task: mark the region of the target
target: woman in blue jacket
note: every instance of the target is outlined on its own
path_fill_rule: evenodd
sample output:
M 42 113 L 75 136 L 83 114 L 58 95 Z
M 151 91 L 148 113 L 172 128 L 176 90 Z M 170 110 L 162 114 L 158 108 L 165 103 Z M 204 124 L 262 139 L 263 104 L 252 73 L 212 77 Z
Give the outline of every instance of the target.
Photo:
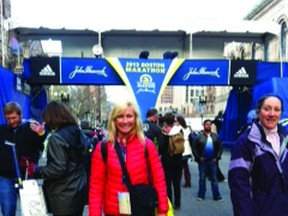
M 251 127 L 240 136 L 233 147 L 229 167 L 229 185 L 231 192 L 231 198 L 233 206 L 234 216 L 279 216 L 288 215 L 288 155 L 287 146 L 288 136 L 285 137 L 284 131 L 278 123 L 283 110 L 283 103 L 281 98 L 275 95 L 267 95 L 259 100 L 256 109 L 258 119 L 252 123 Z

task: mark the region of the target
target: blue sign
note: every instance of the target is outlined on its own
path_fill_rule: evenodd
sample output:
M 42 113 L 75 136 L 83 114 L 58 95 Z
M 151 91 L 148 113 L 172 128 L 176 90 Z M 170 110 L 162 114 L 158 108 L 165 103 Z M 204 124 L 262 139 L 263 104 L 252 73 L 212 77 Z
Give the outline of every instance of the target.
M 60 83 L 65 84 L 87 84 L 87 85 L 91 84 L 96 85 L 94 84 L 105 85 L 123 85 L 123 82 L 113 68 L 107 63 L 106 59 L 98 58 L 99 59 L 91 58 L 62 58 L 61 64 L 62 64 L 61 78 Z
M 228 85 L 229 65 L 229 61 L 225 60 L 185 60 L 170 81 L 168 85 Z

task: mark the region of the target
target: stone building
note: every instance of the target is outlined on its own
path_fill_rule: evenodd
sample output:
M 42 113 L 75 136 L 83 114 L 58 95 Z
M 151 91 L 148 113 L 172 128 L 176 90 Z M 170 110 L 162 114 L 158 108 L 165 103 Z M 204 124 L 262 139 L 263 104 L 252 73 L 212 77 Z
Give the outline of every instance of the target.
M 225 57 L 233 59 L 251 59 L 263 61 L 277 62 L 284 61 L 288 60 L 288 26 L 288 2 L 285 0 L 264 0 L 258 5 L 254 7 L 251 11 L 245 18 L 246 20 L 255 21 L 269 21 L 274 22 L 280 26 L 276 35 L 271 35 L 268 37 L 266 37 L 264 41 L 259 43 L 255 42 L 247 43 L 239 42 L 235 41 L 230 43 L 227 43 L 225 47 Z

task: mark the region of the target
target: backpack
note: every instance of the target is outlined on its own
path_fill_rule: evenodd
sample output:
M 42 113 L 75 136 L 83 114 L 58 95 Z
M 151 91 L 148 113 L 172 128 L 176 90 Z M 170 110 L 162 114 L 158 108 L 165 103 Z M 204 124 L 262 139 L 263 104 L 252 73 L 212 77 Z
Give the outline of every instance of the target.
M 84 166 L 85 170 L 87 174 L 87 178 L 89 181 L 90 176 L 91 162 L 92 156 L 94 149 L 94 145 L 92 139 L 91 139 L 85 135 L 81 130 L 80 133 L 80 142 L 83 143 L 82 152 L 82 162 Z
M 103 161 L 106 165 L 107 157 L 107 140 L 103 140 L 101 143 L 101 153 L 103 160 Z
M 86 173 L 87 179 L 87 188 L 89 188 L 89 183 L 91 171 L 91 165 L 92 155 L 94 150 L 94 146 L 92 141 L 93 140 L 88 137 L 80 130 L 80 142 L 83 144 L 81 150 L 82 157 L 82 161 L 81 161 L 84 167 Z M 88 204 L 88 194 L 87 192 L 87 196 L 85 200 L 85 203 Z
M 82 163 L 84 167 L 88 177 L 89 177 L 90 173 L 91 162 L 92 156 L 94 149 L 93 141 L 88 137 L 84 134 L 82 130 L 79 130 L 79 134 L 77 142 L 81 144 L 77 146 L 77 155 L 81 153 L 81 157 L 77 156 L 75 156 L 75 154 L 76 153 L 70 152 L 72 159 L 73 161 L 74 159 L 76 163 Z M 70 139 L 69 141 L 67 134 L 65 137 L 65 133 L 61 132 L 61 134 L 59 134 L 55 133 L 54 136 L 59 136 L 66 140 L 67 143 L 70 143 Z
M 184 145 L 185 139 L 184 141 L 183 132 L 181 131 L 178 133 L 173 135 L 169 135 L 169 138 L 168 151 L 171 156 L 176 155 L 182 155 L 182 154 L 184 151 Z

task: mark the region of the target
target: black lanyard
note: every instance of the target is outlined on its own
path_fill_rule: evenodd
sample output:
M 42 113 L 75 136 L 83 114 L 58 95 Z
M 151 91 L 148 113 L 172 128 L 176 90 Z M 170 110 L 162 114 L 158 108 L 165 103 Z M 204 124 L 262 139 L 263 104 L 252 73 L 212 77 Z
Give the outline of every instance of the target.
M 126 184 L 130 193 L 133 191 L 131 181 L 125 164 L 123 155 L 119 141 L 118 140 L 115 144 L 115 149 L 118 156 L 119 161 L 122 169 L 123 175 L 123 183 Z M 125 148 L 126 150 L 126 147 Z

